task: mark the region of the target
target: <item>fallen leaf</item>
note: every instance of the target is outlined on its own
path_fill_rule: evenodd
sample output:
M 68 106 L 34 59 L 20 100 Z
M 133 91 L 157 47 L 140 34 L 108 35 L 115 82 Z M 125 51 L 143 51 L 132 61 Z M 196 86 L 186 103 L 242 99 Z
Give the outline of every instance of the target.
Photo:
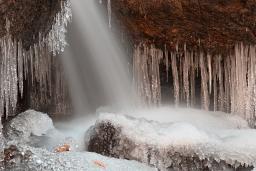
M 56 152 L 58 153 L 70 151 L 70 145 L 69 144 L 65 144 L 61 146 L 56 148 L 55 151 Z
M 105 164 L 102 162 L 98 160 L 94 160 L 93 163 L 97 166 L 101 168 L 107 169 L 106 168 L 106 164 Z

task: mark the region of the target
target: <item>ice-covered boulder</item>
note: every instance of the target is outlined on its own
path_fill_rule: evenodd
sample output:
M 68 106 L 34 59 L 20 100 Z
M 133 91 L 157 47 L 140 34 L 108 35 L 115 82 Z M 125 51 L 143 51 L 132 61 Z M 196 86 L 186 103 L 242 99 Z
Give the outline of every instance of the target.
M 3 161 L 3 157 L 4 159 L 3 154 L 3 150 L 5 146 L 5 139 L 3 135 L 2 130 L 1 117 L 0 118 L 0 161 Z M 4 168 L 3 167 L 0 163 L 0 170 Z
M 6 149 L 5 150 L 5 161 L 2 163 L 5 167 L 5 171 L 37 171 L 96 171 L 100 171 L 104 170 L 109 171 L 156 171 L 156 169 L 149 167 L 135 161 L 121 160 L 105 157 L 98 154 L 91 153 L 85 152 L 75 152 L 53 153 L 48 151 L 40 148 L 34 148 L 27 146 L 15 146 L 13 145 Z
M 1 116 L 0 119 L 0 154 L 1 152 L 4 147 L 5 143 L 5 139 L 3 135 L 2 129 Z M 0 155 L 0 157 L 1 157 L 1 156 Z
M 150 121 L 143 119 L 137 119 L 123 115 L 107 114 L 101 114 L 93 128 L 87 133 L 89 138 L 88 149 L 89 151 L 112 157 L 129 159 L 139 161 L 155 167 L 162 171 L 183 170 L 196 170 L 194 171 L 207 170 L 217 171 L 226 170 L 235 170 L 243 169 L 252 170 L 253 166 L 256 166 L 256 130 L 248 129 L 245 125 L 244 129 L 238 129 L 235 125 L 226 129 L 225 126 L 219 128 L 209 129 L 211 128 L 205 129 L 202 127 L 196 126 L 188 122 L 180 122 L 162 123 L 154 121 Z M 221 122 L 232 125 L 233 119 L 229 118 Z M 193 118 L 197 119 L 201 118 Z
M 8 141 L 12 141 L 21 143 L 26 144 L 33 147 L 46 149 L 49 151 L 53 151 L 60 146 L 64 144 L 68 144 L 70 146 L 70 150 L 75 151 L 76 151 L 78 147 L 78 143 L 74 138 L 70 137 L 68 137 L 54 127 L 52 119 L 46 114 L 32 110 L 27 111 L 20 114 L 14 118 L 8 123 L 6 124 L 5 129 L 5 133 L 8 140 Z
M 5 131 L 7 139 L 12 140 L 27 140 L 31 135 L 40 136 L 45 135 L 49 130 L 54 129 L 53 123 L 52 120 L 47 114 L 39 112 L 32 110 L 28 110 L 13 118 L 6 126 Z

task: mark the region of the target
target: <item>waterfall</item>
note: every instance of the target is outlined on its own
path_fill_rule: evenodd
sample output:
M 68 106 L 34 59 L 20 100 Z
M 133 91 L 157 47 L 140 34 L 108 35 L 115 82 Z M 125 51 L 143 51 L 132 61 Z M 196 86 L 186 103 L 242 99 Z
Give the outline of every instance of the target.
M 128 72 L 129 71 L 128 66 L 127 57 L 113 35 L 109 27 L 111 24 L 111 10 L 110 1 L 107 1 L 107 11 L 109 15 L 109 20 L 107 24 L 105 21 L 104 16 L 98 8 L 99 3 L 92 0 L 85 1 L 83 0 L 72 0 L 73 16 L 73 20 L 68 37 L 68 41 L 70 45 L 62 56 L 62 60 L 64 65 L 65 71 L 68 77 L 70 90 L 76 112 L 81 114 L 93 112 L 96 109 L 102 106 L 111 106 L 111 108 L 115 110 L 129 108 L 127 107 L 133 105 L 134 100 L 132 98 L 133 94 L 132 91 L 131 78 Z

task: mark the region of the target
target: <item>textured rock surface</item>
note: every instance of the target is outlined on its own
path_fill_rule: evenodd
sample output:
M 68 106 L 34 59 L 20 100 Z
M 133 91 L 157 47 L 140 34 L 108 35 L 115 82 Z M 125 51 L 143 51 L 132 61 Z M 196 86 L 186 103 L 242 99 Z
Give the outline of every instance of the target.
M 249 170 L 253 169 L 250 166 L 254 164 L 256 157 L 253 152 L 256 149 L 248 146 L 248 149 L 237 148 L 227 143 L 230 147 L 222 146 L 222 140 L 217 138 L 213 134 L 214 139 L 204 132 L 191 125 L 179 123 L 175 124 L 160 124 L 157 122 L 131 118 L 120 115 L 107 114 L 105 115 L 101 115 L 93 130 L 90 130 L 90 140 L 88 146 L 89 151 L 112 157 L 136 160 L 156 167 L 163 171 L 176 170 L 224 170 L 228 169 L 232 170 L 246 168 Z M 228 140 L 232 134 L 226 137 Z M 226 138 L 222 136 L 223 140 Z
M 176 44 L 182 44 L 186 43 L 188 47 L 199 48 L 203 48 L 214 53 L 225 53 L 238 42 L 242 42 L 256 44 L 256 0 L 215 0 L 203 0 L 199 1 L 193 0 L 124 0 L 111 0 L 113 11 L 121 21 L 125 27 L 130 33 L 135 41 L 141 41 L 143 38 L 160 46 L 165 44 L 174 49 Z
M 93 171 L 107 170 L 110 171 L 154 171 L 155 169 L 149 167 L 134 161 L 121 160 L 110 158 L 104 157 L 100 155 L 86 152 L 74 152 L 56 153 L 52 153 L 48 151 L 42 149 L 25 146 L 15 146 L 13 145 L 6 149 L 5 150 L 5 160 L 1 164 L 5 167 L 5 171 L 50 171 L 48 170 L 55 171 L 86 171 L 84 170 Z

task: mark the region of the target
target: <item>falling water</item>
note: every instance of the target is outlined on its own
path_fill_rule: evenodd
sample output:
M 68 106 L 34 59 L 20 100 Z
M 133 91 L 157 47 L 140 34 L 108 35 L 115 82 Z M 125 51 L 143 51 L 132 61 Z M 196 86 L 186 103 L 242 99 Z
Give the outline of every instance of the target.
M 69 79 L 71 94 L 74 104 L 77 113 L 87 113 L 101 106 L 111 106 L 114 110 L 119 109 L 123 109 L 132 105 L 132 98 L 131 80 L 128 73 L 128 62 L 126 61 L 128 58 L 124 53 L 112 34 L 111 29 L 107 26 L 111 24 L 111 18 L 109 18 L 109 23 L 105 22 L 104 17 L 98 8 L 96 2 L 92 0 L 74 0 L 72 3 L 73 13 L 73 20 L 68 37 L 69 46 L 62 57 L 66 73 Z M 109 0 L 107 10 L 109 15 L 111 15 L 111 9 L 110 2 Z

